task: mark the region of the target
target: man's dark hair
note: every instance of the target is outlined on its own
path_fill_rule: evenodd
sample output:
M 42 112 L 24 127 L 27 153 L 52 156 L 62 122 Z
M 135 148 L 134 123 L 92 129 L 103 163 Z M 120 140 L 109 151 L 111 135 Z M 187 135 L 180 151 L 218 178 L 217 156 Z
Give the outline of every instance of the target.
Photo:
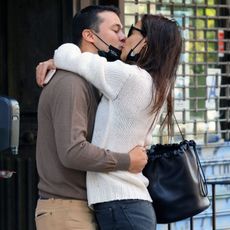
M 102 21 L 98 15 L 99 13 L 107 11 L 112 12 L 113 12 L 119 16 L 119 10 L 118 8 L 114 6 L 98 5 L 91 5 L 93 6 L 89 6 L 83 9 L 77 14 L 75 15 L 73 19 L 72 34 L 72 42 L 79 46 L 81 45 L 82 37 L 82 31 L 85 29 L 92 29 L 96 32 L 99 32 L 99 26 Z

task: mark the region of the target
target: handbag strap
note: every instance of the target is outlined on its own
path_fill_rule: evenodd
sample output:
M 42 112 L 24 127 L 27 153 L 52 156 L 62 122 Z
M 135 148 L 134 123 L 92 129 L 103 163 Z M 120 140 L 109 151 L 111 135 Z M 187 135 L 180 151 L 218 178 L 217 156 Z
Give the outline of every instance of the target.
M 173 112 L 173 116 L 179 131 L 181 135 L 183 142 L 185 139 L 185 138 L 181 130 L 175 115 Z
M 196 145 L 195 141 L 188 141 L 190 142 L 192 146 L 194 151 L 197 164 L 198 171 L 198 175 L 200 187 L 201 195 L 205 197 L 208 195 L 208 191 L 206 178 L 201 164 L 199 158 L 196 147 Z M 173 112 L 173 116 L 179 131 L 183 141 L 188 142 L 185 139 L 185 137 L 181 130 L 178 122 L 174 113 Z
M 199 158 L 196 147 L 196 145 L 195 141 L 193 141 L 194 143 L 192 144 L 195 155 L 196 160 L 198 168 L 198 175 L 201 193 L 203 196 L 207 196 L 208 192 L 206 178 L 201 164 Z M 173 116 L 176 123 L 179 131 L 183 140 L 184 142 L 185 140 L 185 138 L 179 126 L 178 122 L 174 113 L 173 112 Z
M 196 147 L 196 145 L 195 141 L 191 141 L 195 143 L 192 144 L 195 155 L 196 160 L 197 164 L 198 172 L 199 183 L 200 187 L 201 195 L 205 197 L 208 195 L 208 191 L 206 178 L 201 164 L 199 158 Z
M 175 122 L 177 126 L 183 141 L 185 141 L 185 137 L 181 130 L 178 122 L 174 113 L 173 112 L 173 117 Z M 161 127 L 164 125 L 162 125 L 167 117 L 167 116 L 166 114 L 165 119 L 164 117 L 162 124 L 161 122 Z M 169 139 L 169 135 L 168 133 L 168 137 Z

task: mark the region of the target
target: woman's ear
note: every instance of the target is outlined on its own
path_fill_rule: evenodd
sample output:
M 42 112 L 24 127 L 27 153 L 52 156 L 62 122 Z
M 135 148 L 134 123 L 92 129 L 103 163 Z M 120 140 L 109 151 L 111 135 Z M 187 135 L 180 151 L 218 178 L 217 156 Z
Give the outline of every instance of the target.
M 91 30 L 87 29 L 84 29 L 82 32 L 82 38 L 87 41 L 92 43 L 93 42 L 95 41 L 95 37 Z

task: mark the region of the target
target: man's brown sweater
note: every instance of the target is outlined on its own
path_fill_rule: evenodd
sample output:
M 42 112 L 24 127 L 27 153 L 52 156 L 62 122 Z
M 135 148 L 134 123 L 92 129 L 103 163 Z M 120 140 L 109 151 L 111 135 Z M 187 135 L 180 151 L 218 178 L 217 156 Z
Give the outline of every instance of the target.
M 104 172 L 118 170 L 128 170 L 129 164 L 129 158 L 128 154 L 116 153 L 96 147 L 90 143 L 92 135 L 98 102 L 98 93 L 93 86 L 77 75 L 66 71 L 58 70 L 54 77 L 42 91 L 39 101 L 38 110 L 38 130 L 36 154 L 36 159 L 39 178 L 39 182 L 38 187 L 40 196 L 47 198 L 57 198 L 86 200 L 86 171 Z

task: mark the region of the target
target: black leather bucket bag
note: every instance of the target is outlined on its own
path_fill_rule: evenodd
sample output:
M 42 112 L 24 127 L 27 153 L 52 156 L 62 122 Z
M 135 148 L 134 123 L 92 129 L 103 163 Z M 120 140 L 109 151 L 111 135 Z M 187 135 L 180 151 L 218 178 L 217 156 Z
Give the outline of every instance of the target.
M 155 210 L 158 223 L 169 223 L 181 220 L 195 215 L 203 211 L 208 208 L 210 204 L 205 176 L 198 155 L 195 141 L 191 140 L 190 141 L 184 140 L 182 133 L 181 133 L 183 140 L 181 143 L 169 144 L 162 144 L 152 145 L 148 152 L 148 162 L 143 171 L 143 173 L 149 180 L 148 190 L 153 201 L 153 206 Z

